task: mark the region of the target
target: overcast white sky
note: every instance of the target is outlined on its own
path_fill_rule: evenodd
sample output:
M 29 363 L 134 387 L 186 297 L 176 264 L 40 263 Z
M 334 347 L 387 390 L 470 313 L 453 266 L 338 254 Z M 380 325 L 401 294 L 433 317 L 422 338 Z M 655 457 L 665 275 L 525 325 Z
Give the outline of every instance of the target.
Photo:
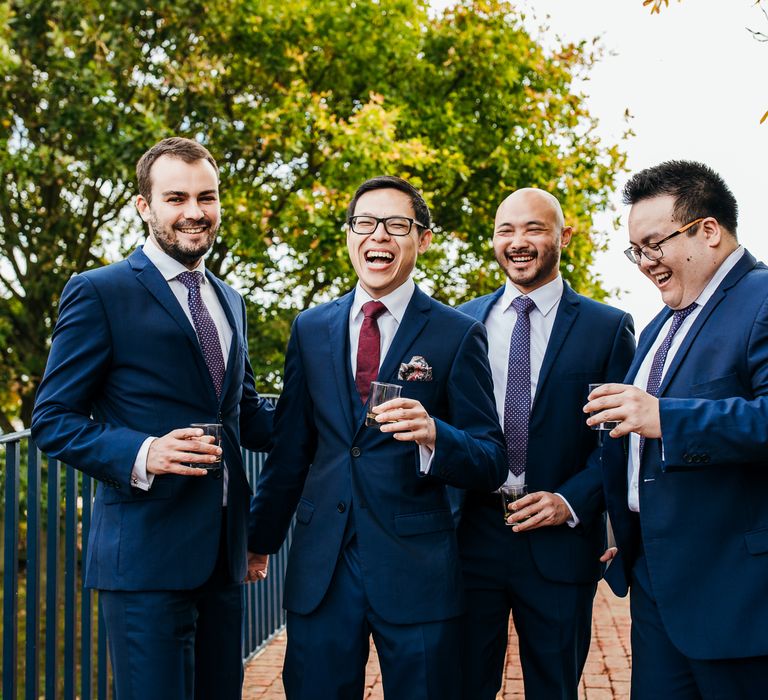
M 536 37 L 541 24 L 549 25 L 546 42 L 557 36 L 568 42 L 600 36 L 607 55 L 590 73 L 590 80 L 579 85 L 594 116 L 600 120 L 600 134 L 616 143 L 627 126 L 622 116 L 627 108 L 633 116 L 630 125 L 637 135 L 625 144 L 630 172 L 673 158 L 703 161 L 720 173 L 732 189 L 740 205 L 739 240 L 760 259 L 768 262 L 768 120 L 761 126 L 758 120 L 768 108 L 768 43 L 755 42 L 746 28 L 768 32 L 768 21 L 751 0 L 673 0 L 661 14 L 651 16 L 640 0 L 523 0 L 517 5 L 529 15 L 527 22 Z M 628 246 L 626 227 L 611 233 L 610 250 L 599 258 L 597 268 L 608 287 L 625 290 L 615 303 L 633 314 L 639 332 L 662 306 L 657 290 L 624 257 L 621 251 Z M 615 200 L 625 226 L 627 210 L 619 204 L 618 192 Z M 452 4 L 449 0 L 432 0 L 436 9 Z M 597 223 L 609 231 L 609 216 Z

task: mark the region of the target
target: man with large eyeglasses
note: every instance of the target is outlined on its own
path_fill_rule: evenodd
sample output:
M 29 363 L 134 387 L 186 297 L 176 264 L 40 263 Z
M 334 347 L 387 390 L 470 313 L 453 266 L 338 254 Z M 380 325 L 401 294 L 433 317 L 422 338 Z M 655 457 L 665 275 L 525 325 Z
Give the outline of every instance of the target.
M 592 393 L 584 412 L 597 412 L 586 422 L 620 421 L 603 453 L 604 485 L 618 550 L 608 550 L 603 559 L 612 560 L 605 577 L 619 596 L 631 591 L 632 637 L 632 697 L 637 699 L 764 698 L 768 684 L 768 326 L 768 268 L 737 243 L 737 201 L 721 177 L 703 163 L 670 161 L 637 173 L 624 188 L 625 203 L 630 204 L 628 257 L 659 291 L 666 306 L 640 336 L 637 354 L 624 384 L 606 384 Z
M 463 611 L 463 592 L 455 534 L 446 485 L 492 491 L 506 476 L 502 433 L 496 421 L 485 331 L 480 323 L 427 297 L 411 279 L 418 256 L 427 250 L 432 236 L 429 210 L 421 194 L 400 177 L 378 177 L 361 184 L 348 207 L 346 246 L 358 279 L 355 289 L 341 298 L 300 313 L 294 324 L 286 356 L 284 387 L 276 412 L 275 445 L 261 474 L 251 513 L 249 547 L 257 569 L 266 554 L 279 550 L 295 510 L 296 522 L 286 580 L 288 639 L 283 677 L 288 700 L 360 700 L 364 693 L 365 669 L 371 635 L 377 648 L 386 697 L 401 700 L 457 700 L 460 692 L 460 616 Z M 375 407 L 370 406 L 371 379 L 400 386 L 401 397 Z M 376 425 L 365 427 L 368 410 L 378 416 Z

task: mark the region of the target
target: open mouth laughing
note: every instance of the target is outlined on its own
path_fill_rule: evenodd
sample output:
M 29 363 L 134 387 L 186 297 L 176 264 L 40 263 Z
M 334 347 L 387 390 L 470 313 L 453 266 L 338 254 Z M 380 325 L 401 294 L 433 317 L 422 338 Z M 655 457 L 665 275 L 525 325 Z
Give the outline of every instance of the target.
M 365 251 L 364 258 L 369 268 L 376 269 L 384 269 L 394 262 L 395 257 L 393 253 L 389 251 L 381 249 L 374 249 Z

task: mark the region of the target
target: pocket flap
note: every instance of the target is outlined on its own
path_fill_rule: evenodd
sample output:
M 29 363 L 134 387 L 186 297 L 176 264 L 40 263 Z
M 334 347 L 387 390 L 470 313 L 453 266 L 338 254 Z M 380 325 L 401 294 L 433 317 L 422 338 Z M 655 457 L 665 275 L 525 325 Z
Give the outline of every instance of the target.
M 440 531 L 453 529 L 453 519 L 450 510 L 433 511 L 395 516 L 394 520 L 395 530 L 399 536 L 410 536 L 435 532 Z
M 296 512 L 296 521 L 303 524 L 308 524 L 312 519 L 314 511 L 314 505 L 308 501 L 302 499 L 299 503 Z
M 768 552 L 768 528 L 754 531 L 745 534 L 745 541 L 748 552 L 753 555 L 763 554 Z

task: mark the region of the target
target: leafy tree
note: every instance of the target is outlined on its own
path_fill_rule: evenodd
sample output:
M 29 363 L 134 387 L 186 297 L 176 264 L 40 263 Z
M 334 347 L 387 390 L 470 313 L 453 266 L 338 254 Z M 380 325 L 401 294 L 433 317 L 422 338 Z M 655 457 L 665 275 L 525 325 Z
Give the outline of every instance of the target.
M 352 287 L 354 276 L 345 250 L 344 209 L 358 183 L 381 172 L 404 175 L 425 191 L 441 233 L 420 268 L 419 279 L 439 298 L 451 303 L 491 289 L 501 281 L 488 244 L 495 209 L 504 194 L 520 186 L 536 185 L 556 193 L 579 234 L 564 255 L 564 274 L 576 288 L 600 298 L 606 294 L 589 268 L 603 237 L 593 231 L 592 215 L 603 209 L 626 158 L 618 145 L 601 143 L 579 94 L 572 94 L 573 77 L 588 71 L 599 55 L 590 44 L 567 45 L 549 54 L 529 36 L 513 6 L 502 0 L 466 0 L 434 18 L 422 0 L 207 0 L 158 0 L 150 6 L 136 0 L 0 0 L 0 61 L 7 74 L 0 87 L 0 231 L 4 263 L 0 268 L 0 369 L 26 423 L 44 364 L 59 292 L 71 274 L 118 258 L 141 240 L 140 221 L 130 210 L 134 162 L 149 145 L 166 135 L 185 134 L 208 144 L 222 168 L 223 230 L 207 264 L 237 285 L 249 300 L 251 357 L 265 389 L 279 386 L 283 350 L 295 312 Z M 8 430 L 12 413 L 6 410 L 2 425 Z

